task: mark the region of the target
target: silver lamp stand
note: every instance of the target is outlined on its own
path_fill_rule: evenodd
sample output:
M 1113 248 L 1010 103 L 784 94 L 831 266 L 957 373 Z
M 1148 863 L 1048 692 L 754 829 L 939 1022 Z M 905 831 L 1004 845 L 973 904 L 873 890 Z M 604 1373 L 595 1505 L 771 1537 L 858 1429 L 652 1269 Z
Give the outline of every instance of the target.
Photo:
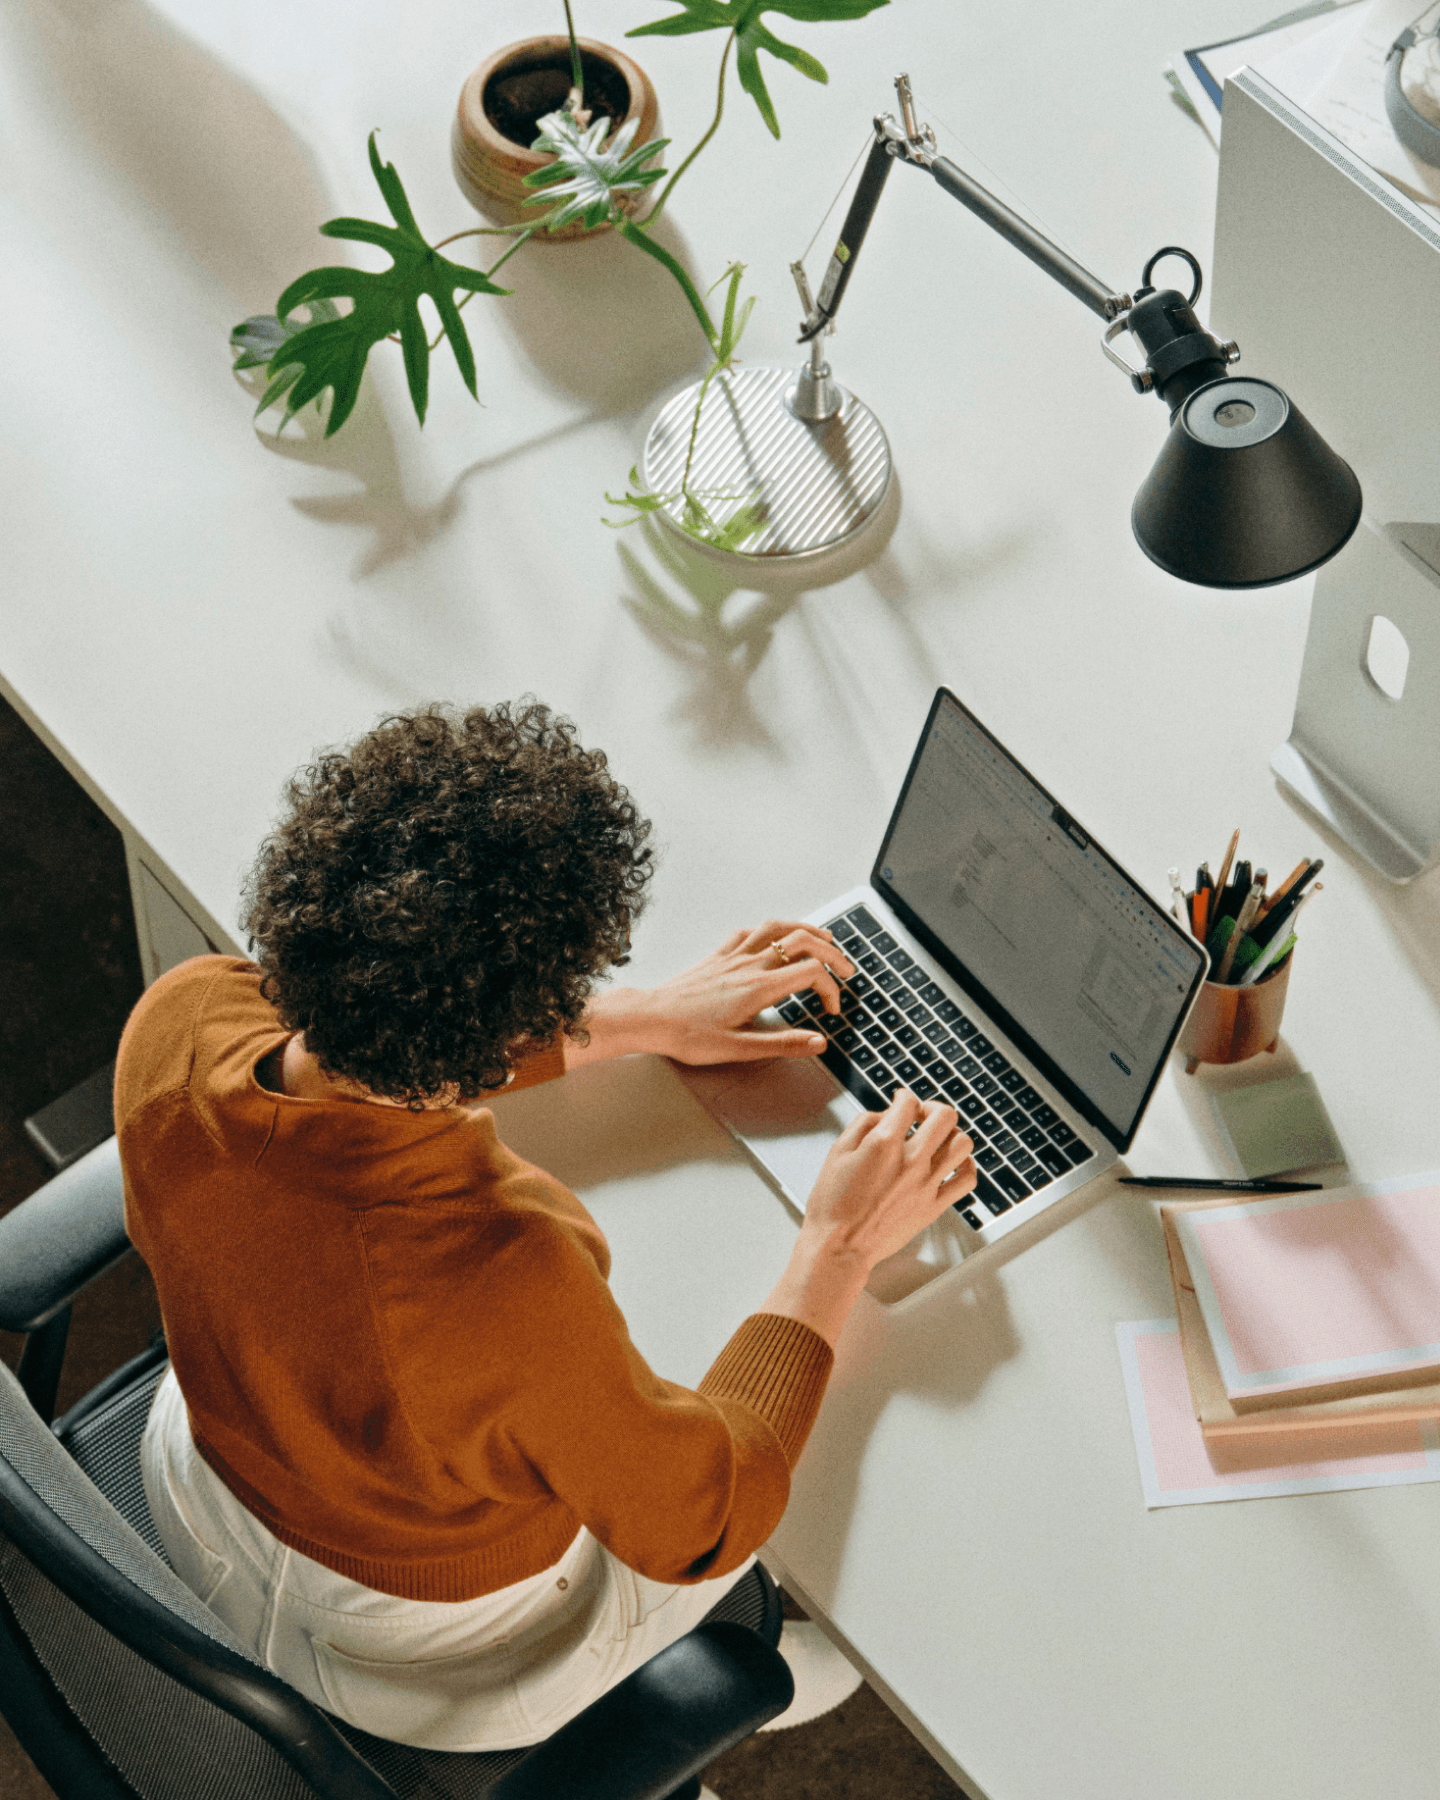
M 1317 576 L 1294 720 L 1289 739 L 1272 754 L 1271 767 L 1284 786 L 1385 877 L 1400 884 L 1412 880 L 1440 858 L 1440 575 L 1398 537 L 1404 526 L 1382 531 L 1366 519 L 1346 550 Z M 1377 658 L 1377 637 L 1391 642 L 1389 671 Z M 1440 531 L 1432 526 L 1412 528 L 1440 540 Z M 1440 560 L 1440 542 L 1425 547 Z M 1377 618 L 1396 628 L 1376 631 Z
M 760 503 L 764 524 L 735 554 L 760 565 L 820 556 L 858 534 L 878 511 L 891 482 L 892 458 L 884 430 L 871 410 L 834 380 L 824 354 L 824 330 L 810 340 L 810 360 L 800 368 L 757 367 L 723 373 L 712 382 L 696 428 L 695 409 L 700 383 L 686 388 L 665 406 L 650 427 L 640 464 L 645 484 L 652 493 L 673 496 L 660 510 L 678 528 L 684 512 L 679 493 L 688 455 L 690 484 L 720 524 L 751 502 Z M 807 316 L 815 309 L 802 268 L 792 265 Z

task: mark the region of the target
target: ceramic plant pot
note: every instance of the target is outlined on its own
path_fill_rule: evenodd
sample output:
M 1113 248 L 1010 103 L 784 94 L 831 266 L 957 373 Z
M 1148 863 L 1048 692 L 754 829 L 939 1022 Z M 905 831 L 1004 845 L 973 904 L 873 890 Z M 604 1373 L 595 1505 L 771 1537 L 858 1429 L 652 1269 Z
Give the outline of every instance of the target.
M 536 118 L 563 107 L 572 82 L 568 39 L 563 35 L 532 37 L 509 45 L 491 55 L 471 74 L 462 88 L 452 135 L 452 164 L 459 188 L 478 211 L 497 224 L 523 223 L 534 218 L 538 209 L 523 204 L 537 192 L 524 186 L 524 178 L 553 159 L 530 150 Z M 659 104 L 649 79 L 633 60 L 614 48 L 589 39 L 580 39 L 586 104 L 596 116 L 607 111 L 618 125 L 637 118 L 639 122 L 632 149 L 658 135 Z M 567 240 L 592 234 L 577 223 L 552 234 L 540 232 L 532 242 Z M 647 191 L 635 195 L 637 211 L 648 203 Z

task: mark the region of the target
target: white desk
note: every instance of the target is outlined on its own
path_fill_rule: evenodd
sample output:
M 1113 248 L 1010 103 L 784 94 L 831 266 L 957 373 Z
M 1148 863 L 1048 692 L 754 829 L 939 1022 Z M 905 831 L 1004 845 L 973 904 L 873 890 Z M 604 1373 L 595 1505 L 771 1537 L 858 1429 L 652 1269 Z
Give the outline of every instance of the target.
M 517 298 L 469 308 L 485 409 L 472 405 L 437 352 L 429 425 L 416 430 L 396 358 L 382 358 L 352 423 L 328 446 L 266 447 L 228 367 L 225 331 L 334 249 L 313 228 L 338 212 L 378 216 L 363 140 L 375 125 L 432 236 L 469 222 L 448 171 L 448 119 L 463 76 L 490 47 L 556 20 L 514 0 L 408 8 L 381 0 L 345 19 L 309 0 L 237 8 L 214 0 L 7 0 L 0 46 L 0 237 L 5 243 L 5 567 L 0 682 L 126 831 L 132 849 L 215 944 L 234 940 L 237 885 L 294 765 L 402 705 L 536 693 L 575 716 L 652 813 L 666 855 L 635 955 L 640 980 L 679 966 L 740 922 L 817 903 L 866 867 L 933 686 L 949 682 L 1121 858 L 1163 887 L 1165 866 L 1218 855 L 1232 826 L 1278 871 L 1318 842 L 1275 792 L 1266 758 L 1287 732 L 1306 620 L 1307 586 L 1230 598 L 1174 585 L 1133 547 L 1127 509 L 1165 425 L 1100 359 L 1095 320 L 920 177 L 896 171 L 848 297 L 833 361 L 889 430 L 902 486 L 897 528 L 867 567 L 823 591 L 756 594 L 599 523 L 660 399 L 689 373 L 699 338 L 662 273 L 614 241 L 528 251 L 511 263 Z M 994 1800 L 1431 1797 L 1440 1782 L 1440 1493 L 1427 1486 L 1146 1514 L 1126 1418 L 1112 1323 L 1170 1310 L 1160 1237 L 1149 1203 L 1107 1189 L 1087 1211 L 972 1284 L 952 1284 L 903 1317 L 861 1303 L 773 1553 L 778 1568 L 967 1785 Z M 831 69 L 828 91 L 775 67 L 780 146 L 734 89 L 721 138 L 676 193 L 672 237 L 708 280 L 740 256 L 761 299 L 745 348 L 754 362 L 791 359 L 796 309 L 785 264 L 803 248 L 899 69 L 912 72 L 925 115 L 964 132 L 941 143 L 986 181 L 996 168 L 1092 269 L 1122 288 L 1161 242 L 1186 242 L 1208 262 L 1214 153 L 1169 102 L 1157 68 L 1167 50 L 1254 23 L 1245 5 L 1042 7 L 1019 19 L 955 0 L 905 0 L 857 25 L 788 28 Z M 782 1261 L 792 1230 L 779 1206 L 660 1066 L 592 1070 L 550 1093 L 506 1101 L 507 1129 L 584 1191 L 616 1245 L 617 1289 L 644 1350 L 670 1374 L 694 1379 Z M 1440 1163 L 1432 1074 L 1440 1065 L 1440 885 L 1387 890 L 1327 846 L 1326 901 L 1311 911 L 1285 1023 L 1286 1051 L 1315 1073 L 1356 1173 L 1380 1178 Z M 1216 1166 L 1198 1083 L 1167 1074 L 1132 1160 L 1138 1169 Z M 719 44 L 677 38 L 639 46 L 681 148 L 703 127 Z M 609 39 L 661 9 L 587 0 L 583 28 Z

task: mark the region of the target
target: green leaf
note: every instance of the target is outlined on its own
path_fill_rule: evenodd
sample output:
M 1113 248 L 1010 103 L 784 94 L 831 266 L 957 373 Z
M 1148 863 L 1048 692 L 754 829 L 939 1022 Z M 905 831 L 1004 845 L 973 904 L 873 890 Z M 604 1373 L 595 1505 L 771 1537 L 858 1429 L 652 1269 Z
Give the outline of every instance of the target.
M 568 111 L 556 111 L 539 120 L 539 134 L 531 148 L 556 160 L 524 178 L 526 187 L 548 190 L 526 201 L 527 206 L 549 204 L 552 208 L 540 222 L 549 233 L 578 220 L 588 228 L 627 217 L 620 196 L 637 193 L 663 177 L 663 167 L 645 168 L 644 164 L 668 145 L 669 139 L 653 139 L 631 152 L 630 145 L 640 122 L 636 118 L 621 127 L 607 145 L 604 141 L 613 122 L 603 114 L 583 129 Z
M 626 32 L 629 37 L 645 35 L 683 35 L 717 28 L 735 32 L 738 74 L 742 87 L 754 100 L 768 129 L 777 139 L 781 132 L 759 60 L 760 50 L 791 65 L 808 78 L 823 83 L 829 79 L 824 68 L 811 54 L 774 36 L 761 21 L 761 14 L 767 11 L 809 23 L 858 19 L 886 4 L 889 0 L 678 0 L 684 11 Z
M 429 348 L 418 303 L 422 294 L 432 298 L 468 392 L 477 394 L 473 353 L 454 298 L 455 290 L 500 295 L 508 293 L 479 271 L 459 265 L 442 256 L 422 237 L 394 165 L 380 163 L 373 132 L 369 140 L 369 163 L 395 224 L 385 225 L 352 218 L 335 218 L 320 228 L 327 236 L 376 245 L 392 256 L 392 268 L 376 273 L 339 265 L 310 270 L 288 286 L 277 301 L 277 317 L 284 321 L 301 304 L 310 306 L 312 321 L 279 343 L 265 365 L 275 380 L 296 364 L 301 371 L 288 388 L 291 413 L 330 387 L 334 396 L 325 436 L 333 435 L 348 418 L 356 402 L 370 348 L 393 334 L 400 336 L 409 389 L 418 419 L 424 423 L 428 400 Z M 327 303 L 341 296 L 353 302 L 346 314 Z
M 229 341 L 232 347 L 241 351 L 233 366 L 237 369 L 267 366 L 282 345 L 295 336 L 304 326 L 290 318 L 283 320 L 273 314 L 248 318 L 232 330 Z M 304 323 L 340 317 L 338 310 L 327 300 L 317 300 L 310 310 L 310 319 Z

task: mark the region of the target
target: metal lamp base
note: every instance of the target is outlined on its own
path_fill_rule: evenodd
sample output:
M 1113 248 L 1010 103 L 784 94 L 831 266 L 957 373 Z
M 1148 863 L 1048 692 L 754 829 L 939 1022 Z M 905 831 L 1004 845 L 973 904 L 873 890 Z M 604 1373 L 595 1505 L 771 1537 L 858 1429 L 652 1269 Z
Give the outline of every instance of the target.
M 718 523 L 725 523 L 746 504 L 759 503 L 764 523 L 736 554 L 759 563 L 791 561 L 831 550 L 860 532 L 878 510 L 891 482 L 892 462 L 886 435 L 871 410 L 846 390 L 831 383 L 840 405 L 830 417 L 813 421 L 799 417 L 788 402 L 798 383 L 794 367 L 733 370 L 716 377 L 706 395 L 691 459 L 689 483 Z M 683 518 L 681 483 L 689 450 L 699 383 L 674 396 L 651 424 L 640 466 L 648 490 L 667 497 L 660 513 L 679 529 Z

